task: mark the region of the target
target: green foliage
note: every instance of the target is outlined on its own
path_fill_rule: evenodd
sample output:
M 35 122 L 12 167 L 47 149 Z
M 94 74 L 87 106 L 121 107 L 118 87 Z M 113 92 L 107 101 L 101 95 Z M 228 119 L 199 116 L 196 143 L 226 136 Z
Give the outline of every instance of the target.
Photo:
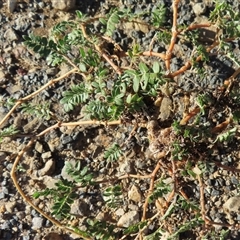
M 106 34 L 110 36 L 112 36 L 113 33 L 115 29 L 117 24 L 119 23 L 120 19 L 120 17 L 119 17 L 122 13 L 119 11 L 115 11 L 117 10 L 113 11 L 111 15 L 109 17 L 107 21 L 107 29 Z
M 22 111 L 23 113 L 27 113 L 27 114 L 36 116 L 42 119 L 42 118 L 48 120 L 51 118 L 50 103 L 48 102 L 40 104 L 42 103 L 39 103 L 39 104 L 31 102 L 32 103 L 24 103 L 21 105 Z
M 234 10 L 231 5 L 224 1 L 217 1 L 215 8 L 211 13 L 210 16 L 209 20 L 214 23 L 217 24 L 220 29 L 224 30 L 221 39 L 226 38 L 230 38 L 239 37 L 240 35 L 240 29 L 239 24 L 240 16 L 239 11 L 234 11 Z
M 182 171 L 181 174 L 184 176 L 189 176 L 193 178 L 194 180 L 196 177 L 196 173 L 192 170 L 193 168 L 192 163 L 189 161 L 187 161 L 186 165 L 185 163 L 185 167 Z
M 222 229 L 220 230 L 216 232 L 215 232 L 212 230 L 207 231 L 207 232 L 202 238 L 202 240 L 214 239 L 223 240 L 227 239 L 228 236 L 229 238 L 230 229 Z
M 1 130 L 0 131 L 0 141 L 1 143 L 4 137 L 8 137 L 13 135 L 17 133 L 18 133 L 18 131 L 15 126 L 12 125 L 8 127 Z
M 168 44 L 170 42 L 171 38 L 171 33 L 168 31 L 162 31 L 157 33 L 157 38 L 159 42 L 164 42 L 162 43 Z
M 46 57 L 52 52 L 57 50 L 57 45 L 53 40 L 49 40 L 45 37 L 36 36 L 32 34 L 25 36 L 24 35 L 25 45 L 30 48 L 35 52 L 40 54 L 41 56 Z
M 107 149 L 106 150 L 104 153 L 104 157 L 107 161 L 112 162 L 118 160 L 118 159 L 122 154 L 122 152 L 119 145 L 115 143 L 112 146 Z
M 55 185 L 56 187 L 52 189 L 46 188 L 45 190 L 41 191 L 36 191 L 33 195 L 34 198 L 38 198 L 41 196 L 48 197 L 52 198 L 54 203 L 52 207 L 52 213 L 55 217 L 59 219 L 64 219 L 72 217 L 70 213 L 71 205 L 74 201 L 74 200 L 78 198 L 78 194 L 76 192 L 76 187 L 74 183 L 80 183 L 82 188 L 83 187 L 94 184 L 95 183 L 91 180 L 93 179 L 93 175 L 88 173 L 88 169 L 89 168 L 85 167 L 81 169 L 81 163 L 80 161 L 73 165 L 70 163 L 66 163 L 66 171 L 69 176 L 73 178 L 74 182 L 65 179 L 63 180 L 59 180 Z
M 157 95 L 157 91 L 166 81 L 163 77 L 161 72 L 161 68 L 158 62 L 154 62 L 152 68 L 148 67 L 145 63 L 141 62 L 139 64 L 139 69 L 137 70 L 126 70 L 124 75 L 123 77 L 132 87 L 134 92 L 142 94 L 142 95 L 155 96 Z
M 4 96 L 0 96 L 0 106 L 4 106 L 8 108 L 12 108 L 15 104 L 16 103 L 16 99 L 12 98 L 13 97 L 8 97 L 6 102 L 5 100 L 4 102 L 3 97 Z
M 105 200 L 107 204 L 108 207 L 115 208 L 121 204 L 122 202 L 122 190 L 120 185 L 115 185 L 117 186 L 109 187 L 103 192 L 103 196 L 104 196 L 106 200 Z
M 174 160 L 180 160 L 180 161 L 184 159 L 187 155 L 187 149 L 186 149 L 184 144 L 182 144 L 177 140 L 173 142 L 172 145 L 172 153 L 171 151 L 173 159 Z
M 165 197 L 163 196 L 165 195 L 171 191 L 171 186 L 165 183 L 164 180 L 165 179 L 160 179 L 155 185 L 155 186 L 152 193 L 149 198 L 148 200 L 150 204 L 151 203 L 155 200 L 161 197 Z
M 182 196 L 179 196 L 177 201 L 176 208 L 178 207 L 183 210 L 188 211 L 194 211 L 200 213 L 199 207 L 197 203 L 195 202 L 184 199 Z
M 197 227 L 198 226 L 203 225 L 204 221 L 200 218 L 195 218 L 193 219 L 192 219 L 188 222 L 186 222 L 180 226 L 179 227 L 177 231 L 172 234 L 168 237 L 169 240 L 179 236 L 179 234 L 186 231 L 191 230 Z
M 74 85 L 70 87 L 70 90 L 63 92 L 63 97 L 60 101 L 61 104 L 64 104 L 64 108 L 66 112 L 70 112 L 69 111 L 74 109 L 74 107 L 78 105 L 86 102 L 89 98 L 89 92 L 87 88 L 86 87 L 87 85 L 83 83 L 78 84 L 80 85 Z
M 69 162 L 66 162 L 66 172 L 69 176 L 73 178 L 73 180 L 77 183 L 81 183 L 82 188 L 83 187 L 94 184 L 93 177 L 94 176 L 90 173 L 89 172 L 88 167 L 86 166 L 82 168 L 81 167 L 81 161 L 77 161 L 75 165 L 73 165 Z
M 130 234 L 138 232 L 147 225 L 147 221 L 141 221 L 137 223 L 132 225 L 126 229 L 124 230 L 124 234 Z
M 145 107 L 152 107 L 147 104 L 153 102 L 162 93 L 161 89 L 164 84 L 169 84 L 170 80 L 165 77 L 165 71 L 160 64 L 154 56 L 150 61 L 142 61 L 145 50 L 137 43 L 133 41 L 132 46 L 123 57 L 131 63 L 125 64 L 120 53 L 115 52 L 117 46 L 111 38 L 121 23 L 132 22 L 136 24 L 143 25 L 156 32 L 152 39 L 149 50 L 158 42 L 169 45 L 172 37 L 170 22 L 166 16 L 167 9 L 162 5 L 157 6 L 151 11 L 145 10 L 132 13 L 132 8 L 118 10 L 114 9 L 104 16 L 91 18 L 76 10 L 77 20 L 59 22 L 52 30 L 49 37 L 43 37 L 31 35 L 24 37 L 26 46 L 46 59 L 48 64 L 61 67 L 62 62 L 77 67 L 81 73 L 79 78 L 74 80 L 77 84 L 70 86 L 68 90 L 62 93 L 63 97 L 60 102 L 63 106 L 66 112 L 73 111 L 75 107 L 80 106 L 85 114 L 91 119 L 106 121 L 120 119 L 127 113 L 132 116 L 139 112 L 147 119 L 155 116 L 145 115 Z M 212 102 L 211 96 L 205 93 L 199 94 L 195 102 L 200 107 L 200 112 L 195 117 L 195 121 L 181 127 L 179 120 L 173 119 L 173 125 L 174 133 L 168 147 L 168 156 L 175 161 L 190 159 L 190 148 L 197 147 L 202 143 L 209 143 L 210 138 L 213 145 L 217 142 L 232 141 L 237 133 L 237 127 L 233 127 L 215 137 L 215 142 L 208 126 L 202 126 L 200 120 L 206 113 Z M 52 214 L 59 219 L 71 218 L 70 210 L 72 202 L 79 197 L 76 192 L 78 187 L 95 187 L 98 181 L 94 181 L 95 173 L 90 173 L 88 166 L 82 166 L 83 161 L 79 161 L 74 164 L 66 162 L 66 172 L 73 180 L 59 180 L 54 189 L 46 189 L 42 191 L 35 192 L 34 197 L 50 197 L 53 201 Z M 220 29 L 215 39 L 220 41 L 218 51 L 223 53 L 239 66 L 239 61 L 232 48 L 232 42 L 225 42 L 226 38 L 235 38 L 240 36 L 240 30 L 239 23 L 240 19 L 239 12 L 234 10 L 226 2 L 217 2 L 215 7 L 210 16 L 210 20 Z M 171 204 L 159 221 L 166 220 L 174 212 L 182 211 L 196 213 L 194 218 L 184 223 L 171 235 L 162 224 L 143 239 L 178 239 L 180 233 L 201 226 L 203 222 L 199 215 L 199 205 L 192 201 L 187 201 L 176 194 Z M 83 231 L 75 227 L 75 231 L 87 237 L 97 239 L 119 239 L 122 233 L 132 237 L 149 224 L 152 219 L 138 222 L 124 230 L 118 229 L 115 225 L 102 221 L 88 219 L 86 224 L 87 232 Z M 183 41 L 187 42 L 186 47 L 191 42 L 192 54 L 189 60 L 195 73 L 201 78 L 206 74 L 205 65 L 209 60 L 208 48 L 199 42 L 199 29 L 185 31 L 190 26 L 178 26 L 179 33 L 177 42 L 179 46 Z M 102 195 L 107 207 L 116 208 L 125 201 L 121 185 L 115 185 L 105 189 Z M 42 104 L 25 103 L 20 106 L 23 112 L 49 120 L 51 116 L 50 103 Z M 148 199 L 149 203 L 153 205 L 158 198 L 163 198 L 172 191 L 174 186 L 166 183 L 165 179 L 161 178 L 154 182 L 154 188 Z M 115 143 L 104 151 L 104 157 L 107 162 L 113 162 L 118 160 L 122 154 L 120 146 Z M 179 178 L 183 179 L 196 178 L 192 162 L 187 161 L 185 167 L 176 170 L 175 178 Z M 213 169 L 213 165 L 206 161 L 200 161 L 196 163 L 202 174 Z M 0 142 L 3 137 L 15 134 L 17 130 L 11 126 L 2 130 L 0 134 Z M 234 104 L 239 104 L 239 88 L 233 88 L 229 93 L 233 100 Z M 110 64 L 105 62 L 106 56 L 123 71 L 122 76 L 117 75 Z M 13 106 L 17 101 L 9 97 L 6 103 L 0 103 L 6 106 Z M 240 114 L 238 110 L 232 114 L 235 120 L 239 122 Z M 174 81 L 177 91 L 181 88 Z M 99 23 L 101 30 L 96 30 Z M 110 45 L 114 45 L 113 51 Z M 201 55 L 201 62 L 198 61 Z M 223 232 L 222 237 L 227 233 Z
M 237 127 L 235 127 L 233 128 L 228 130 L 223 133 L 219 134 L 214 142 L 218 142 L 216 141 L 222 142 L 226 141 L 227 142 L 231 142 L 234 138 L 236 134 L 237 130 Z
M 166 237 L 169 236 L 168 232 L 161 227 L 159 228 L 151 234 L 148 235 L 144 238 L 147 240 L 154 240 L 165 239 L 170 240 L 170 239 Z M 176 240 L 172 238 L 171 240 Z
M 211 103 L 212 103 L 212 101 L 209 95 L 207 94 L 199 94 L 197 97 L 196 101 L 198 106 L 199 106 L 200 110 L 202 114 L 205 114 L 205 107 Z
M 41 196 L 47 197 L 48 196 L 53 199 L 54 203 L 52 207 L 52 213 L 57 219 L 61 219 L 70 218 L 70 213 L 71 205 L 78 196 L 75 191 L 75 187 L 73 185 L 71 181 L 65 180 L 60 180 L 56 184 L 55 183 L 56 187 L 55 189 L 51 189 L 47 188 L 43 191 L 36 191 L 33 195 L 34 198 L 38 198 Z
M 87 219 L 87 228 L 92 237 L 94 237 L 94 239 L 101 240 L 111 240 L 116 239 L 114 236 L 114 229 L 117 227 L 104 221 L 100 221 L 96 220 Z
M 111 110 L 107 103 L 102 101 L 99 99 L 97 99 L 89 102 L 85 109 L 85 113 L 92 119 L 102 120 L 106 120 L 109 119 L 109 111 Z
M 165 24 L 166 20 L 166 7 L 165 9 L 164 5 L 160 5 L 158 6 L 152 11 L 151 12 L 151 22 L 153 26 L 157 28 L 161 27 Z

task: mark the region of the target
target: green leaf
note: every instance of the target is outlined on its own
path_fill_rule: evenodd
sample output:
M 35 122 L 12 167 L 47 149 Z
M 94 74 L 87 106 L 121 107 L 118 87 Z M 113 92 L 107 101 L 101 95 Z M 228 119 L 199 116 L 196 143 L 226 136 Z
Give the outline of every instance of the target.
M 139 90 L 140 84 L 140 78 L 137 76 L 133 78 L 133 89 L 136 94 Z
M 139 64 L 139 68 L 142 74 L 143 74 L 149 71 L 149 69 L 145 63 L 141 62 Z
M 79 19 L 82 19 L 83 15 L 83 13 L 81 11 L 77 10 L 76 9 L 76 14 Z
M 33 198 L 37 199 L 38 198 L 42 195 L 38 192 L 36 192 L 32 195 L 33 197 Z
M 73 110 L 74 106 L 84 103 L 89 99 L 89 92 L 87 88 L 86 90 L 86 84 L 82 83 L 78 84 L 80 85 L 73 85 L 70 90 L 66 91 L 63 93 L 63 97 L 60 101 L 61 104 L 64 104 L 64 108 L 67 113 L 69 110 Z
M 104 158 L 108 160 L 106 161 L 111 161 L 109 162 L 116 161 L 122 154 L 122 152 L 119 145 L 115 143 L 112 146 L 107 149 L 104 153 Z
M 119 16 L 119 11 L 116 11 L 112 13 L 109 18 L 107 22 L 107 29 L 106 34 L 110 36 L 112 36 L 113 33 L 115 29 L 117 24 L 118 24 L 120 19 Z
M 160 67 L 159 63 L 155 61 L 153 64 L 153 67 L 152 68 L 154 73 L 159 73 L 160 71 Z
M 1 130 L 0 131 L 0 142 L 2 141 L 4 137 L 8 137 L 17 133 L 18 133 L 18 131 L 15 126 L 12 125 L 8 127 Z

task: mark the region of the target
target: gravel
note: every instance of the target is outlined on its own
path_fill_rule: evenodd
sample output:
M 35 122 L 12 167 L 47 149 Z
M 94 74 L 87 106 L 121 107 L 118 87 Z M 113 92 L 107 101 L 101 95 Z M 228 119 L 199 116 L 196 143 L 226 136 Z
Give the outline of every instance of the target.
M 27 169 L 28 176 L 21 176 L 17 179 L 26 192 L 32 195 L 36 187 L 46 186 L 52 188 L 58 179 L 64 179 L 73 180 L 65 172 L 67 162 L 74 164 L 81 159 L 83 166 L 88 165 L 93 173 L 99 177 L 113 176 L 127 174 L 135 174 L 146 175 L 152 172 L 157 163 L 148 147 L 147 135 L 146 130 L 139 128 L 131 139 L 127 141 L 133 128 L 125 125 L 116 127 L 90 127 L 69 129 L 63 128 L 52 131 L 37 141 L 24 157 L 22 164 L 23 169 Z M 5 100 L 11 97 L 19 99 L 35 91 L 52 79 L 67 71 L 67 65 L 60 68 L 49 68 L 44 60 L 37 55 L 29 52 L 23 44 L 23 36 L 35 33 L 45 36 L 57 21 L 74 18 L 74 10 L 78 9 L 91 16 L 108 13 L 111 5 L 123 9 L 129 6 L 134 13 L 139 13 L 143 10 L 152 11 L 156 6 L 155 0 L 118 0 L 60 1 L 36 0 L 28 2 L 20 1 L 15 5 L 13 0 L 11 7 L 7 7 L 6 2 L 0 5 L 0 100 Z M 22 135 L 15 138 L 6 138 L 0 146 L 0 240 L 28 240 L 47 239 L 63 240 L 80 239 L 73 235 L 64 234 L 47 220 L 26 204 L 16 191 L 9 174 L 13 165 L 14 157 L 28 141 L 31 133 L 37 133 L 55 123 L 54 121 L 44 121 L 35 116 L 30 117 L 17 110 L 9 119 L 9 123 L 14 123 L 19 129 Z M 226 166 L 239 166 L 239 138 L 235 138 L 236 142 L 219 143 L 211 150 L 211 142 L 192 144 L 190 154 L 196 158 L 205 159 L 208 168 L 203 176 L 206 211 L 206 215 L 215 222 L 238 224 L 240 220 L 238 192 L 239 174 L 234 172 L 223 169 L 211 163 L 214 161 Z M 194 102 L 196 93 L 200 94 L 207 93 L 209 97 L 209 105 L 214 106 L 214 110 L 206 107 L 206 113 L 201 117 L 201 121 L 208 129 L 225 120 L 228 115 L 228 109 L 236 110 L 240 106 L 229 99 L 219 96 L 218 89 L 223 83 L 225 79 L 232 75 L 236 66 L 229 58 L 212 55 L 206 70 L 207 74 L 201 77 L 191 70 L 176 78 L 178 84 L 175 88 L 175 93 L 169 98 L 163 98 L 167 105 L 171 104 L 173 108 L 183 100 L 183 93 L 189 92 Z M 138 222 L 141 218 L 141 211 L 149 186 L 149 180 L 129 179 L 121 182 L 128 200 L 121 207 L 111 212 L 106 212 L 101 191 L 107 187 L 103 183 L 99 188 L 94 186 L 77 191 L 80 197 L 71 207 L 71 213 L 80 217 L 79 222 L 84 221 L 84 217 L 112 220 L 119 226 L 126 227 Z M 151 30 L 147 27 L 141 27 L 126 23 L 123 28 L 114 32 L 113 39 L 125 49 L 133 43 L 139 43 L 143 49 L 149 49 L 149 45 L 155 35 L 156 30 Z M 55 84 L 54 90 L 50 89 L 41 92 L 34 101 L 43 103 L 50 100 L 58 118 L 63 121 L 70 121 L 75 119 L 73 115 L 65 113 L 59 102 L 62 97 L 62 92 L 66 90 L 71 83 L 76 83 L 80 76 L 74 75 L 65 81 Z M 213 9 L 213 3 L 207 0 L 201 2 L 197 1 L 181 0 L 178 24 L 189 24 L 202 18 Z M 192 55 L 189 46 L 178 43 L 175 46 L 177 50 L 171 62 L 171 68 L 174 72 L 183 65 L 182 54 L 188 58 Z M 178 120 L 182 113 L 174 114 L 161 106 L 159 110 L 156 106 L 146 110 L 150 117 L 158 114 L 160 124 L 164 125 L 166 120 Z M 102 151 L 114 142 L 118 142 L 122 147 L 124 154 L 117 162 L 107 162 Z M 199 202 L 200 195 L 199 184 L 195 179 L 190 185 L 182 187 L 190 199 Z M 180 207 L 169 223 L 173 229 L 177 229 L 184 219 L 190 219 L 185 210 Z M 172 15 L 171 1 L 158 0 L 167 7 L 168 24 L 172 23 Z M 164 43 L 153 42 L 153 51 L 164 51 Z M 240 41 L 233 41 L 233 52 L 239 57 Z M 227 239 L 240 239 L 238 231 L 231 230 Z M 41 206 L 44 210 L 49 211 L 49 203 L 42 201 L 36 201 L 36 205 Z M 9 111 L 9 107 L 0 106 L 0 120 Z M 151 223 L 148 230 L 153 231 L 159 226 L 157 220 Z M 236 10 L 240 8 L 239 0 L 229 1 Z M 92 30 L 98 32 L 101 28 L 101 24 L 95 22 Z M 151 215 L 157 212 L 157 206 L 150 204 Z M 182 239 L 186 239 L 198 233 L 190 231 Z M 146 58 L 147 63 L 156 58 Z M 213 226 L 219 231 L 221 227 Z M 169 169 L 161 169 L 167 173 Z

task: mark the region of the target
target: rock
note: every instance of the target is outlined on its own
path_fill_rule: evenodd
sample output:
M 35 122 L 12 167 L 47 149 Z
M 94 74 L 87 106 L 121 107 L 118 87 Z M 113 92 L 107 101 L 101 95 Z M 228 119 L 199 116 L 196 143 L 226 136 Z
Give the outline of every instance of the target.
M 128 198 L 133 201 L 139 203 L 137 202 L 141 202 L 141 193 L 139 189 L 134 185 L 133 185 L 128 193 Z
M 193 7 L 193 12 L 194 12 L 196 16 L 198 16 L 202 14 L 206 11 L 206 7 L 205 4 L 201 3 L 195 3 L 197 4 L 193 4 L 192 9 Z
M 234 212 L 239 213 L 240 211 L 240 196 L 236 196 L 232 197 L 225 202 L 223 206 L 223 209 L 227 212 Z
M 19 15 L 17 19 L 15 19 L 13 27 L 14 29 L 21 32 L 25 32 L 31 25 L 32 21 L 31 22 L 32 18 L 31 20 L 28 16 L 23 16 Z
M 0 202 L 0 214 L 3 214 L 6 210 L 4 203 L 5 202 L 1 203 L 3 202 Z
M 17 2 L 17 0 L 7 0 L 7 8 L 10 13 L 12 13 L 15 9 Z
M 34 131 L 35 128 L 35 126 L 36 128 L 39 123 L 39 119 L 38 118 L 34 118 L 34 119 L 26 124 L 23 128 L 24 132 L 26 133 L 30 133 Z
M 19 85 L 13 85 L 6 88 L 6 89 L 10 95 L 19 91 L 21 91 L 22 87 Z
M 5 75 L 4 71 L 0 70 L 0 79 L 4 79 L 6 75 Z
M 162 98 L 160 109 L 159 108 L 160 113 L 158 117 L 158 119 L 162 120 L 163 121 L 167 120 L 170 116 L 172 112 L 173 107 L 173 103 L 171 99 L 168 97 L 163 97 L 163 100 Z
M 32 229 L 35 230 L 42 228 L 44 223 L 44 219 L 41 217 L 33 217 L 32 222 Z
M 132 173 L 133 171 L 133 165 L 131 161 L 130 163 L 127 159 L 125 160 L 123 161 L 125 162 L 120 162 L 119 165 L 119 171 L 123 173 Z
M 0 162 L 4 161 L 7 156 L 8 155 L 4 152 L 0 152 Z M 0 172 L 2 172 L 2 170 L 3 166 L 1 164 L 0 166 Z
M 57 233 L 51 232 L 49 233 L 45 236 L 44 236 L 43 240 L 63 240 L 63 238 Z
M 14 208 L 16 205 L 16 201 L 12 201 L 14 202 L 7 202 L 5 205 L 6 210 L 8 213 L 12 213 Z
M 126 227 L 126 228 L 132 225 L 137 223 L 138 221 L 139 223 L 139 213 L 136 211 L 130 211 L 126 213 L 119 219 L 119 220 L 117 224 L 117 226 L 122 227 Z
M 41 157 L 44 159 L 48 159 L 52 157 L 52 155 L 51 151 L 46 152 L 42 153 Z
M 9 229 L 7 230 L 11 229 L 11 225 L 10 221 L 6 220 L 8 221 L 3 222 L 0 226 L 0 229 L 6 230 Z
M 40 169 L 38 172 L 39 176 L 51 175 L 55 170 L 55 161 L 54 161 L 51 159 L 47 161 L 44 167 L 45 168 Z
M 56 184 L 59 180 L 60 179 L 56 179 L 46 175 L 43 177 L 43 183 L 46 187 L 47 188 L 51 189 L 56 188 Z
M 0 194 L 0 200 L 5 198 L 5 193 L 1 191 Z
M 81 200 L 75 200 L 73 204 L 71 205 L 71 209 L 70 213 L 77 216 L 88 216 L 89 210 L 89 205 L 85 202 Z
M 25 216 L 25 212 L 21 211 L 17 212 L 16 213 L 16 217 L 21 220 L 24 219 Z
M 124 209 L 122 208 L 120 208 L 116 210 L 115 213 L 117 216 L 122 216 L 124 213 Z
M 70 137 L 72 136 L 67 135 L 63 135 L 61 138 L 61 141 L 63 145 L 67 144 L 72 142 L 74 140 Z
M 9 29 L 4 33 L 4 37 L 6 40 L 11 42 L 14 41 L 18 40 L 18 37 L 14 30 L 10 28 L 11 29 Z
M 22 116 L 23 115 L 19 114 L 14 118 L 14 125 L 18 128 L 22 127 Z
M 76 162 L 75 160 L 71 160 L 69 161 L 65 161 L 65 164 L 63 168 L 62 169 L 61 174 L 62 178 L 67 180 L 71 181 L 75 180 L 70 176 L 68 175 L 66 170 L 67 166 L 67 164 L 71 164 L 71 165 L 75 166 Z
M 67 11 L 75 7 L 76 1 L 77 0 L 52 0 L 52 4 L 53 8 L 64 11 Z
M 40 153 L 44 152 L 43 151 L 43 145 L 39 142 L 37 141 L 35 145 L 35 150 Z

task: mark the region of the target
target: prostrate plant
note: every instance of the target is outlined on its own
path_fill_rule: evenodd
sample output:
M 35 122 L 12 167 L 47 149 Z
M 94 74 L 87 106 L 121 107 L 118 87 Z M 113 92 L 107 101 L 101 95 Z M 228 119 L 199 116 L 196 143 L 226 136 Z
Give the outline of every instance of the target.
M 85 167 L 81 170 L 81 162 L 79 161 L 74 166 L 70 163 L 66 163 L 66 172 L 69 176 L 73 178 L 73 182 L 65 179 L 59 181 L 55 184 L 57 188 L 51 189 L 46 188 L 44 191 L 36 191 L 33 195 L 34 198 L 38 198 L 41 196 L 49 197 L 53 199 L 54 203 L 52 207 L 52 213 L 56 218 L 61 220 L 63 219 L 67 219 L 72 217 L 70 213 L 71 205 L 74 201 L 74 200 L 79 198 L 78 194 L 76 194 L 76 191 L 77 187 L 83 187 L 93 185 L 94 183 L 92 180 L 93 177 L 92 174 L 88 173 L 88 169 L 89 168 Z
M 158 99 L 173 99 L 171 87 L 179 88 L 173 78 L 187 71 L 191 67 L 197 74 L 201 74 L 200 78 L 206 76 L 206 71 L 201 65 L 206 65 L 209 61 L 209 53 L 216 48 L 220 52 L 237 62 L 236 56 L 227 54 L 231 47 L 231 41 L 237 40 L 240 35 L 240 29 L 238 25 L 240 18 L 239 13 L 233 11 L 229 4 L 217 2 L 210 16 L 211 23 L 182 26 L 177 26 L 178 8 L 179 0 L 173 0 L 173 22 L 171 27 L 167 22 L 167 9 L 161 5 L 157 6 L 153 12 L 143 11 L 137 14 L 133 14 L 130 9 L 121 10 L 113 9 L 105 16 L 90 18 L 76 10 L 77 20 L 64 21 L 54 26 L 49 36 L 45 37 L 30 35 L 25 37 L 25 45 L 47 60 L 48 64 L 52 66 L 60 66 L 65 63 L 73 69 L 58 78 L 51 80 L 35 92 L 21 99 L 10 99 L 6 104 L 14 107 L 0 123 L 1 126 L 16 108 L 20 107 L 23 112 L 55 121 L 54 114 L 50 110 L 51 102 L 40 104 L 26 102 L 44 90 L 72 74 L 79 74 L 77 80 L 63 93 L 60 101 L 65 111 L 70 113 L 79 107 L 84 115 L 84 121 L 65 123 L 60 121 L 35 135 L 17 156 L 12 168 L 11 175 L 16 188 L 25 200 L 45 217 L 58 226 L 68 231 L 73 232 L 86 239 L 122 239 L 130 237 L 150 239 L 177 239 L 181 233 L 202 226 L 206 227 L 211 223 L 205 215 L 204 188 L 201 179 L 211 164 L 197 159 L 200 150 L 208 145 L 230 141 L 234 138 L 238 128 L 234 126 L 230 128 L 231 118 L 215 126 L 201 124 L 201 118 L 206 117 L 209 108 L 213 106 L 211 97 L 206 93 L 197 93 L 194 108 L 185 107 L 183 116 L 164 122 L 162 128 L 167 124 L 166 129 L 158 129 L 157 133 L 150 133 L 148 127 L 149 145 L 156 142 L 157 148 L 154 154 L 160 154 L 153 160 L 157 163 L 150 175 L 131 174 L 103 179 L 99 179 L 89 166 L 83 166 L 81 159 L 76 164 L 66 163 L 66 171 L 72 180 L 60 179 L 56 184 L 56 188 L 36 191 L 33 197 L 37 198 L 41 197 L 48 198 L 53 202 L 51 213 L 53 217 L 49 216 L 32 203 L 31 199 L 23 192 L 16 178 L 16 171 L 20 159 L 37 138 L 43 136 L 51 130 L 64 126 L 75 126 L 87 124 L 102 124 L 106 125 L 126 123 L 129 115 L 133 118 L 136 113 L 156 122 L 161 122 L 158 117 L 150 115 L 146 109 Z M 142 220 L 124 229 L 109 221 L 94 220 L 90 217 L 84 222 L 84 226 L 70 226 L 67 220 L 76 220 L 76 216 L 70 212 L 72 203 L 79 198 L 78 193 L 79 188 L 97 187 L 100 183 L 104 183 L 104 190 L 99 190 L 109 213 L 126 201 L 126 193 L 120 183 L 122 179 L 150 179 L 149 189 L 144 196 L 146 201 L 142 205 Z M 147 50 L 142 48 L 138 42 L 134 42 L 131 48 L 125 51 L 112 39 L 115 30 L 127 22 L 152 29 L 156 32 Z M 179 39 L 192 44 L 192 55 L 181 68 L 175 71 L 171 71 L 171 62 L 175 43 Z M 200 208 L 195 200 L 189 199 L 182 189 L 181 185 L 186 179 L 199 182 L 200 194 Z M 110 164 L 116 164 L 123 153 L 121 147 L 126 143 L 120 144 L 115 143 L 105 149 L 103 158 Z M 199 42 L 199 28 L 216 25 L 218 30 L 212 44 L 208 46 Z M 239 69 L 228 79 L 228 83 L 224 85 L 220 97 L 225 93 L 233 96 L 234 103 L 239 104 L 238 90 L 231 91 L 232 81 L 240 73 Z M 186 213 L 186 217 L 177 230 L 174 222 L 174 229 L 168 228 L 173 215 Z M 17 130 L 11 126 L 0 131 L 0 141 L 3 137 L 15 134 Z M 153 44 L 166 43 L 166 54 L 152 51 Z M 154 57 L 153 61 L 149 62 L 142 60 L 143 56 Z M 239 110 L 233 113 L 235 120 L 239 120 Z M 129 61 L 124 65 L 121 58 L 125 58 Z M 148 15 L 149 22 L 142 21 Z M 164 174 L 159 177 L 160 169 Z M 175 112 L 175 105 L 170 111 Z M 170 177 L 173 181 L 168 185 Z M 139 119 L 134 120 L 140 125 Z
M 12 125 L 12 126 L 7 127 L 0 131 L 0 142 L 6 137 L 11 136 L 19 132 L 16 128 L 16 127 Z

